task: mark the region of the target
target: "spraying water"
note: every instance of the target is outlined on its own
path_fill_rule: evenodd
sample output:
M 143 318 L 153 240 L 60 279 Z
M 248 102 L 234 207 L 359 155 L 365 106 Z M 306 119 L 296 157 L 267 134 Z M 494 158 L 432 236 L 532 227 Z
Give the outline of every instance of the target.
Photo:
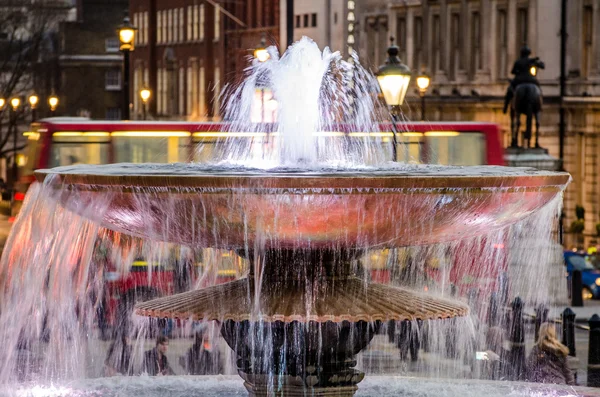
M 485 189 L 434 187 L 392 188 L 380 182 L 394 177 L 441 178 L 501 176 L 511 178 L 545 177 L 551 174 L 502 168 L 427 167 L 385 162 L 391 149 L 381 142 L 322 136 L 342 122 L 361 132 L 375 132 L 380 112 L 370 94 L 375 88 L 373 78 L 355 62 L 351 63 L 303 38 L 280 57 L 271 47 L 271 61 L 250 66 L 246 82 L 230 91 L 226 111 L 231 133 L 253 133 L 256 140 L 223 139 L 210 165 L 127 165 L 65 168 L 31 187 L 0 262 L 0 334 L 5 360 L 0 365 L 0 383 L 22 395 L 88 395 L 80 390 L 99 390 L 109 396 L 126 389 L 134 394 L 156 387 L 195 389 L 180 378 L 167 383 L 149 378 L 85 381 L 103 376 L 109 342 L 101 340 L 102 326 L 117 340 L 125 334 L 134 341 L 126 366 L 125 374 L 144 374 L 144 350 L 151 348 L 158 332 L 172 335 L 168 357 L 176 374 L 189 373 L 184 357 L 192 335 L 201 328 L 205 343 L 202 349 L 219 364 L 215 373 L 232 374 L 238 369 L 253 382 L 254 364 L 276 384 L 289 374 L 302 348 L 322 355 L 325 343 L 349 332 L 348 344 L 373 337 L 372 345 L 357 356 L 357 368 L 369 374 L 412 375 L 466 379 L 485 377 L 475 362 L 475 350 L 485 349 L 488 329 L 498 328 L 508 335 L 511 323 L 492 307 L 505 305 L 519 295 L 529 310 L 540 303 L 559 304 L 565 299 L 561 281 L 562 268 L 556 249 L 528 250 L 522 240 L 527 235 L 527 246 L 555 247 L 555 228 L 562 201 L 562 186 L 553 189 L 501 186 Z M 360 299 L 361 292 L 334 291 L 335 279 L 355 275 L 367 290 L 370 282 L 411 288 L 419 296 L 461 300 L 471 308 L 469 316 L 460 319 L 437 321 L 382 322 L 372 315 L 397 310 L 384 296 L 370 303 Z M 133 315 L 133 302 L 183 291 L 197 292 L 235 278 L 240 294 L 232 306 L 226 306 L 227 295 L 209 295 L 211 315 L 168 322 Z M 277 126 L 250 123 L 254 91 L 266 86 L 278 101 Z M 182 181 L 200 177 L 229 176 L 214 186 L 136 184 L 144 175 Z M 238 395 L 241 381 L 217 379 L 197 387 L 209 393 Z M 342 180 L 372 181 L 373 185 L 319 186 L 327 175 L 341 175 Z M 262 300 L 266 296 L 280 296 L 299 285 L 305 300 L 298 302 Z M 410 341 L 418 340 L 423 354 L 413 364 L 409 364 Z M 349 306 L 365 311 L 353 318 L 353 327 L 334 313 L 346 313 Z M 270 325 L 269 312 L 289 314 L 282 329 Z M 289 175 L 317 181 L 309 186 L 283 185 Z M 69 183 L 61 175 L 91 175 L 95 182 Z M 144 280 L 145 288 L 125 288 L 133 280 Z M 526 388 L 515 388 L 515 396 L 539 393 Z M 317 328 L 319 339 L 307 341 L 306 334 Z M 222 325 L 230 348 L 218 335 Z M 363 396 L 378 390 L 376 385 L 369 385 Z M 244 312 L 234 312 L 249 302 L 252 307 Z M 468 388 L 452 385 L 460 396 Z M 331 321 L 318 323 L 325 314 L 333 316 Z M 331 277 L 332 284 L 320 284 L 322 278 Z M 316 322 L 301 322 L 313 314 Z M 251 181 L 246 185 L 236 185 L 240 179 Z M 385 220 L 390 227 L 377 228 Z

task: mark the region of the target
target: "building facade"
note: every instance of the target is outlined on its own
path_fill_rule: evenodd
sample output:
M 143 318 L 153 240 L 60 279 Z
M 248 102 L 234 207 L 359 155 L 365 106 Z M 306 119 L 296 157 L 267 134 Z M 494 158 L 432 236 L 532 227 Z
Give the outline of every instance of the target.
M 130 0 L 129 12 L 133 23 L 139 30 L 136 36 L 135 51 L 131 54 L 133 111 L 131 116 L 140 118 L 143 110 L 139 92 L 143 88 L 150 88 L 152 95 L 147 108 L 152 118 L 163 119 L 196 120 L 219 120 L 221 113 L 221 95 L 225 85 L 240 78 L 254 50 L 260 43 L 263 34 L 272 44 L 279 33 L 278 1 L 268 0 L 252 0 L 241 2 L 225 2 L 213 0 Z
M 316 2 L 309 0 L 295 0 L 294 5 L 294 41 L 300 40 L 304 35 L 314 40 L 321 49 L 327 46 L 333 51 L 340 51 L 344 56 L 348 56 L 348 50 L 346 44 L 348 34 L 347 23 L 348 0 L 328 0 Z M 351 1 L 350 7 L 354 7 L 355 2 Z
M 51 77 L 45 88 L 48 92 L 57 94 L 60 102 L 55 115 L 76 116 L 117 120 L 121 119 L 122 87 L 122 55 L 119 51 L 119 42 L 117 30 L 127 12 L 128 0 L 78 0 L 76 4 L 76 18 L 60 23 L 58 38 L 59 53 L 58 58 L 58 79 Z
M 559 120 L 561 1 L 557 0 L 366 0 L 361 2 L 357 15 L 358 33 L 356 39 L 362 63 L 374 68 L 385 60 L 389 37 L 393 36 L 400 48 L 400 57 L 415 73 L 427 73 L 432 79 L 426 98 L 426 119 L 433 121 L 486 121 L 500 124 L 505 132 L 505 145 L 510 145 L 510 118 L 502 112 L 504 98 L 513 62 L 518 58 L 521 46 L 526 45 L 545 63 L 545 69 L 537 71 L 544 98 L 540 131 L 540 144 L 555 157 L 559 156 Z M 566 102 L 566 135 L 564 149 L 564 169 L 574 177 L 565 194 L 565 223 L 567 231 L 575 216 L 575 205 L 582 205 L 586 210 L 585 233 L 589 241 L 596 238 L 596 224 L 600 222 L 600 92 L 600 2 L 592 0 L 570 0 L 567 7 Z M 410 90 L 403 110 L 410 119 L 418 119 L 420 110 L 418 95 L 416 88 Z

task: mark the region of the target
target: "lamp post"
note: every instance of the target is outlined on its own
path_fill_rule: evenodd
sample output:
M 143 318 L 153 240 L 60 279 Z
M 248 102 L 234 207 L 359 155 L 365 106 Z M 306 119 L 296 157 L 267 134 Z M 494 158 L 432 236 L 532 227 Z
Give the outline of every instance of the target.
M 48 104 L 50 108 L 51 114 L 53 117 L 54 115 L 54 113 L 59 103 L 59 98 L 54 94 L 52 94 L 48 99 Z
M 377 80 L 384 97 L 385 102 L 391 109 L 391 116 L 393 131 L 393 161 L 397 161 L 397 129 L 395 124 L 400 113 L 400 107 L 403 103 L 410 82 L 411 72 L 408 66 L 402 63 L 398 56 L 399 52 L 399 47 L 393 44 L 395 39 L 391 38 L 391 44 L 387 51 L 388 55 L 384 65 L 380 66 L 376 74 Z
M 262 63 L 266 62 L 270 59 L 270 55 L 266 47 L 266 39 L 263 33 L 259 47 L 255 49 L 254 54 L 255 59 Z M 264 87 L 262 84 L 260 88 L 261 92 L 261 122 L 265 122 L 265 110 L 264 91 Z
M 134 41 L 137 28 L 132 25 L 128 16 L 126 16 L 123 21 L 122 25 L 119 27 L 118 31 L 120 43 L 120 50 L 123 54 L 123 93 L 122 116 L 123 120 L 130 120 L 129 93 L 129 58 L 130 52 L 134 50 Z
M 419 90 L 419 94 L 421 99 L 421 121 L 425 121 L 425 95 L 428 88 L 430 84 L 430 78 L 426 75 L 422 75 L 418 76 L 416 80 L 417 86 Z
M 143 119 L 144 120 L 146 120 L 147 116 L 147 103 L 151 96 L 151 92 L 149 88 L 144 88 L 140 90 L 139 94 L 142 101 Z
M 12 183 L 13 191 L 18 176 L 17 159 L 16 161 L 17 151 L 17 118 L 17 114 L 21 101 L 19 97 L 15 97 L 10 100 L 11 107 L 10 128 L 12 128 L 13 140 L 13 168 Z
M 36 109 L 37 111 L 37 105 L 39 101 L 39 97 L 37 95 L 33 94 L 28 97 L 28 101 L 31 109 L 32 122 L 36 120 L 37 118 Z

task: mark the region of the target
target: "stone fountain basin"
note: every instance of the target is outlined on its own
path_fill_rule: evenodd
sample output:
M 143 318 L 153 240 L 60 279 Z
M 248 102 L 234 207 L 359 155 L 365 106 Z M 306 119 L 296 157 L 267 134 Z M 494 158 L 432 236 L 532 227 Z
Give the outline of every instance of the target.
M 267 248 L 319 248 L 390 247 L 436 243 L 475 236 L 515 223 L 543 206 L 562 192 L 570 180 L 568 173 L 554 173 L 523 168 L 493 167 L 417 167 L 309 172 L 294 170 L 261 171 L 191 164 L 123 164 L 103 166 L 72 166 L 36 171 L 36 179 L 52 188 L 51 196 L 68 209 L 99 223 L 104 227 L 139 237 L 203 247 L 237 248 L 263 246 Z
M 47 386 L 38 385 L 30 386 L 19 385 L 12 389 L 8 387 L 0 391 L 0 397 L 57 397 L 125 397 L 132 396 L 157 397 L 194 396 L 213 397 L 248 396 L 247 392 L 243 385 L 243 381 L 237 376 L 186 376 L 152 377 L 145 376 L 90 379 L 62 383 L 58 382 Z M 441 395 L 448 397 L 477 397 L 481 396 L 492 397 L 544 397 L 549 396 L 556 397 L 563 396 L 600 397 L 600 389 L 576 386 L 556 385 L 548 385 L 520 382 L 437 379 L 428 379 L 417 377 L 393 376 L 368 376 L 362 382 L 355 396 L 362 397 L 402 396 L 411 397 L 437 397 Z

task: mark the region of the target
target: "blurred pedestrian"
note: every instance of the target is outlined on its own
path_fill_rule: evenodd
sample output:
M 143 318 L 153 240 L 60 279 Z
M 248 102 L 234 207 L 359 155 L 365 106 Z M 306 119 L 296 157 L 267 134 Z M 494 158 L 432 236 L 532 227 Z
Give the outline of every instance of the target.
M 198 330 L 195 335 L 195 340 L 193 345 L 188 350 L 185 355 L 180 357 L 180 365 L 185 369 L 188 374 L 195 375 L 214 375 L 223 373 L 220 354 L 218 347 L 213 345 L 207 333 Z
M 168 349 L 169 341 L 166 336 L 159 336 L 157 339 L 155 348 L 149 350 L 144 353 L 144 369 L 147 374 L 152 376 L 173 375 L 175 374 L 169 365 L 166 353 Z
M 564 384 L 573 385 L 575 384 L 573 373 L 568 366 L 567 357 L 570 350 L 556 338 L 556 333 L 554 325 L 549 323 L 544 323 L 540 327 L 538 340 L 532 350 L 527 361 L 527 380 L 540 383 Z
M 131 365 L 132 345 L 129 336 L 123 332 L 121 336 L 116 338 L 111 344 L 108 350 L 104 365 L 104 376 L 127 375 L 132 375 Z

